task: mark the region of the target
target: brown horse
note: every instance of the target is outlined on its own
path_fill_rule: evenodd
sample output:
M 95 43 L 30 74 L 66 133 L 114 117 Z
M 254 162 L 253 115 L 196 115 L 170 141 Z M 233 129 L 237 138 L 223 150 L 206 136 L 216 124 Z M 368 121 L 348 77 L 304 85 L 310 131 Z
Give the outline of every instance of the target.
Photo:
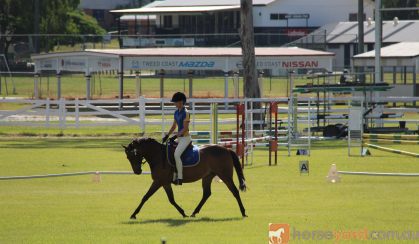
M 239 159 L 234 151 L 217 145 L 208 145 L 200 148 L 200 161 L 198 165 L 191 167 L 185 167 L 183 171 L 184 179 L 184 183 L 190 183 L 202 179 L 203 196 L 201 200 L 191 216 L 192 217 L 199 213 L 202 207 L 211 194 L 211 186 L 212 180 L 216 175 L 225 183 L 236 199 L 243 217 L 247 217 L 238 190 L 233 181 L 233 167 L 235 168 L 239 181 L 241 191 L 246 191 L 246 185 Z M 134 173 L 138 175 L 142 173 L 142 165 L 146 162 L 149 164 L 153 181 L 148 191 L 141 200 L 141 202 L 130 218 L 135 219 L 145 202 L 161 187 L 163 187 L 171 204 L 176 208 L 183 217 L 188 217 L 180 206 L 175 201 L 171 185 L 175 168 L 168 163 L 166 156 L 166 146 L 151 138 L 139 138 L 132 141 L 128 146 L 124 146 L 126 155 L 131 164 Z

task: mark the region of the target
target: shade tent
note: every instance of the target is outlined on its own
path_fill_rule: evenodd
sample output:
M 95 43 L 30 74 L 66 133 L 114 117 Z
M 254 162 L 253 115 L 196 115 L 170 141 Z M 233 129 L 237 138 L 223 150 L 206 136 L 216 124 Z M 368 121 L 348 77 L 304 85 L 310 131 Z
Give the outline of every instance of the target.
M 225 72 L 225 96 L 228 96 L 228 72 L 233 71 L 238 71 L 242 69 L 242 53 L 241 48 L 146 48 L 144 49 L 90 49 L 80 52 L 42 54 L 32 56 L 35 63 L 35 71 L 38 73 L 44 71 L 56 71 L 58 78 L 61 71 L 81 72 L 86 75 L 87 98 L 89 98 L 90 74 L 94 72 L 100 72 L 110 70 L 119 70 L 120 94 L 121 99 L 123 96 L 123 71 L 160 70 L 181 70 L 185 71 L 202 70 L 216 70 Z M 287 70 L 306 69 L 310 70 L 314 69 L 331 71 L 334 53 L 292 47 L 288 48 L 255 48 L 256 60 L 256 65 L 258 70 Z M 161 94 L 163 94 L 163 87 L 161 82 Z

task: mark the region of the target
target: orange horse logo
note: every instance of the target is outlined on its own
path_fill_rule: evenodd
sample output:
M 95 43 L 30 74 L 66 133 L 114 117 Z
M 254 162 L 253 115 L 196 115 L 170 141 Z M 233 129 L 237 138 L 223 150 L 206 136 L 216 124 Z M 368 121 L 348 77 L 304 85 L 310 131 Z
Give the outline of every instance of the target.
M 289 242 L 290 236 L 290 228 L 289 224 L 274 224 L 270 223 L 269 226 L 269 244 L 285 244 Z

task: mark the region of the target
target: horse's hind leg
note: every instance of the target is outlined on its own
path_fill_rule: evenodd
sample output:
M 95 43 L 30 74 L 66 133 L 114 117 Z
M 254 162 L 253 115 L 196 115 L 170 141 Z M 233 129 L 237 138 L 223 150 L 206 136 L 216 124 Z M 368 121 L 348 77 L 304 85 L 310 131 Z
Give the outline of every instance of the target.
M 141 202 L 137 208 L 131 216 L 130 218 L 132 219 L 136 219 L 136 216 L 140 211 L 145 202 L 161 187 L 161 185 L 155 182 L 153 182 L 148 191 L 143 197 Z
M 203 195 L 202 199 L 201 200 L 191 216 L 191 217 L 195 217 L 195 215 L 199 213 L 202 207 L 205 203 L 208 198 L 210 197 L 211 193 L 211 187 L 212 179 L 214 178 L 215 174 L 210 174 L 202 179 Z
M 183 209 L 175 202 L 174 196 L 172 188 L 170 184 L 166 185 L 162 187 L 165 189 L 167 195 L 170 202 L 179 212 L 183 217 L 188 217 L 185 213 Z
M 236 199 L 240 208 L 240 210 L 242 214 L 243 217 L 247 217 L 247 215 L 245 213 L 245 209 L 242 203 L 240 196 L 239 191 L 235 185 L 233 181 L 232 177 L 228 177 L 228 178 L 220 176 L 220 177 L 224 182 L 232 193 Z

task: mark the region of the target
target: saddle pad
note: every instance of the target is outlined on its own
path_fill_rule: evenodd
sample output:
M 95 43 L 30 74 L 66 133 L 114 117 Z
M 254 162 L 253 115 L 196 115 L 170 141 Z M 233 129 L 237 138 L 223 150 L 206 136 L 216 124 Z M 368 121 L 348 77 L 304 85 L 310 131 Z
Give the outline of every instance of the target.
M 195 166 L 199 163 L 200 159 L 199 151 L 199 147 L 195 145 L 192 146 L 194 147 L 189 147 L 185 150 L 181 156 L 183 167 L 190 167 Z M 170 151 L 169 155 L 173 155 L 174 153 L 174 151 L 172 147 L 169 147 L 169 151 Z M 175 164 L 175 162 L 173 158 L 173 162 L 171 162 L 174 166 Z

